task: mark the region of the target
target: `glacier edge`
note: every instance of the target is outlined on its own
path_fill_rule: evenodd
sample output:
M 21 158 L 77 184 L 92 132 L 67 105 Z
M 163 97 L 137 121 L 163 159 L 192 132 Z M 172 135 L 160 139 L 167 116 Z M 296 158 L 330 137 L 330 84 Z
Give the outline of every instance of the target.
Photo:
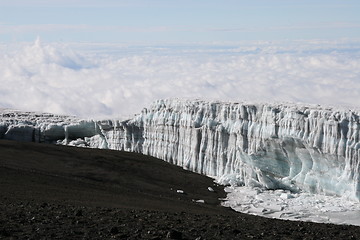
M 342 196 L 360 202 L 359 113 L 355 111 L 330 109 L 317 106 L 305 106 L 286 104 L 257 104 L 210 102 L 198 100 L 184 100 L 170 99 L 155 101 L 150 108 L 146 109 L 131 119 L 125 120 L 82 120 L 72 117 L 3 111 L 0 116 L 0 138 L 27 141 L 59 143 L 68 145 L 138 152 L 156 157 L 189 170 L 203 174 L 216 177 L 220 183 L 263 187 L 269 189 L 283 188 L 293 191 L 304 191 Z

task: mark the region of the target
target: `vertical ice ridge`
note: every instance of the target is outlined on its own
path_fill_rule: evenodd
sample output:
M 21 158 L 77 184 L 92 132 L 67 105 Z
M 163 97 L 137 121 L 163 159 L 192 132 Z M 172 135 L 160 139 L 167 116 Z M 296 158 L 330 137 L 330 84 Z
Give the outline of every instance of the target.
M 148 109 L 142 112 L 135 122 L 143 126 L 144 132 L 143 153 L 158 157 L 193 171 L 217 177 L 235 174 L 240 183 L 257 184 L 272 188 L 280 187 L 299 188 L 314 192 L 322 192 L 341 195 L 346 195 L 350 198 L 359 199 L 359 119 L 356 113 L 349 111 L 336 111 L 319 107 L 288 105 L 244 104 L 196 101 L 161 100 L 156 102 Z
M 313 106 L 305 106 L 286 104 L 254 104 L 177 100 L 159 100 L 133 118 L 125 121 L 115 120 L 93 121 L 53 115 L 39 116 L 29 113 L 1 113 L 0 136 L 9 139 L 43 142 L 55 142 L 67 139 L 61 143 L 81 146 L 138 152 L 157 157 L 196 172 L 220 178 L 225 183 L 229 182 L 269 188 L 288 188 L 295 191 L 299 189 L 314 192 L 340 195 L 360 200 L 360 170 L 359 113 L 348 110 L 337 110 Z

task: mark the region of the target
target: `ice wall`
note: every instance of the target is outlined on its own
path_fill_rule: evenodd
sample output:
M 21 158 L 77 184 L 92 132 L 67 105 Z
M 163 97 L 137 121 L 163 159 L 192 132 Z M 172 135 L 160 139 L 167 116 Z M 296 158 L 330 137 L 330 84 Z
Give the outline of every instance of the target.
M 303 106 L 287 104 L 254 104 L 169 100 L 159 100 L 132 119 L 124 121 L 114 120 L 94 121 L 90 120 L 86 121 L 54 122 L 47 124 L 33 124 L 34 131 L 39 133 L 32 138 L 39 141 L 61 141 L 65 144 L 139 152 L 156 157 L 196 172 L 216 177 L 223 183 L 264 187 L 270 189 L 283 188 L 295 191 L 303 190 L 313 192 L 339 195 L 360 201 L 359 120 L 359 113 L 348 110 L 338 110 L 316 106 Z M 2 135 L 6 138 L 21 138 L 12 125 L 1 124 L 7 130 Z M 24 132 L 27 137 L 30 124 L 22 124 L 17 131 Z
M 0 138 L 11 140 L 22 141 L 44 142 L 49 143 L 56 143 L 61 140 L 65 143 L 67 143 L 75 139 L 89 137 L 96 135 L 98 131 L 96 122 L 92 120 L 81 120 L 71 116 L 66 116 L 43 113 L 25 112 L 9 110 L 0 110 Z

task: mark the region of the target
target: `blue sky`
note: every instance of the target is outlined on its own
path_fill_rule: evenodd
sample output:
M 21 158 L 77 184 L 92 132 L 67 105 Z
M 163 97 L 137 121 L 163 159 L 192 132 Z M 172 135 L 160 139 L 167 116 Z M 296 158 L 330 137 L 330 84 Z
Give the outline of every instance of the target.
M 95 116 L 117 117 L 140 112 L 143 107 L 158 99 L 178 97 L 192 99 L 197 98 L 226 101 L 271 102 L 286 102 L 320 104 L 338 106 L 360 106 L 360 0 L 348 0 L 246 0 L 130 0 L 0 0 L 0 107 L 75 115 L 84 117 Z
M 234 0 L 191 0 L 96 0 L 14 0 L 10 1 L 0 0 L 0 42 L 32 41 L 39 35 L 44 41 L 67 42 L 134 42 L 138 43 L 155 42 L 234 42 L 248 40 L 263 40 L 267 41 L 278 40 L 313 39 L 360 39 L 360 0 L 301 1 L 289 0 L 254 0 L 250 1 Z

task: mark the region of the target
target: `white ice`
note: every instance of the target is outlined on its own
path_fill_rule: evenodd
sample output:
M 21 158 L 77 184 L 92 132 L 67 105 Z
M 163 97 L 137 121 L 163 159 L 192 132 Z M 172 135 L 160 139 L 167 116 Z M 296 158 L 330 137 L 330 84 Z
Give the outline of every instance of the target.
M 173 99 L 156 101 L 150 108 L 143 110 L 140 114 L 129 120 L 81 120 L 73 117 L 4 110 L 0 113 L 0 138 L 24 141 L 59 143 L 68 145 L 138 152 L 156 157 L 189 170 L 218 178 L 219 183 L 226 185 L 245 186 L 252 188 L 233 188 L 224 204 L 239 211 L 271 217 L 297 220 L 327 222 L 359 225 L 360 207 L 360 138 L 359 123 L 360 110 L 340 109 L 309 105 L 279 104 L 260 104 L 195 101 Z M 309 194 L 311 193 L 333 195 L 341 198 Z
M 344 224 L 360 226 L 360 203 L 347 200 L 340 197 L 306 193 L 291 193 L 285 190 L 264 190 L 259 188 L 243 187 L 235 187 L 231 186 L 225 188 L 227 195 L 222 204 L 223 206 L 230 207 L 236 211 L 249 214 L 257 215 L 270 218 L 274 218 L 298 221 L 306 221 L 322 223 Z

